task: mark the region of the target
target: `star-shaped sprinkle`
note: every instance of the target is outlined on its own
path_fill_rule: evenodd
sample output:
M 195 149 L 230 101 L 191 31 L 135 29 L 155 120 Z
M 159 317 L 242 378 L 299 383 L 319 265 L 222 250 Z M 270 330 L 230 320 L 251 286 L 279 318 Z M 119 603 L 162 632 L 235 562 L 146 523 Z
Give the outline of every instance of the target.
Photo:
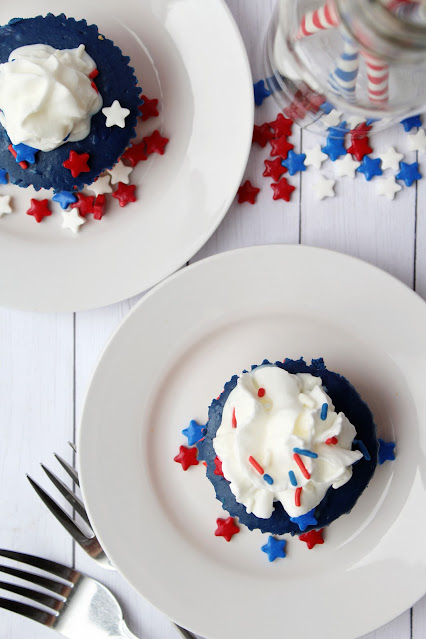
M 327 101 L 324 101 L 320 106 L 320 107 L 324 113 L 328 114 L 335 108 L 333 104 Z
M 379 157 L 382 161 L 382 165 L 381 167 L 384 172 L 387 169 L 392 169 L 396 171 L 401 167 L 399 165 L 404 156 L 402 153 L 398 153 L 395 148 L 391 146 L 385 152 L 381 153 Z
M 410 164 L 404 162 L 400 162 L 400 172 L 396 175 L 396 179 L 403 180 L 408 187 L 412 186 L 414 182 L 422 178 L 422 174 L 418 170 L 419 166 L 417 162 Z
M 17 157 L 17 153 L 13 147 L 13 145 L 9 143 L 8 148 L 9 151 L 16 160 Z M 26 170 L 28 167 L 28 163 L 24 161 L 20 161 L 22 162 L 19 162 L 19 166 L 24 170 Z
M 121 158 L 123 160 L 127 160 L 133 168 L 140 162 L 148 160 L 148 155 L 146 150 L 146 146 L 144 141 L 133 145 L 126 149 Z
M 328 155 L 322 152 L 320 144 L 317 144 L 313 147 L 305 151 L 305 166 L 313 166 L 318 169 L 320 169 L 323 162 L 328 159 Z
M 0 196 L 0 218 L 2 218 L 5 214 L 9 214 L 12 213 L 12 209 L 10 205 L 11 197 L 12 196 Z
M 233 517 L 230 516 L 226 519 L 219 518 L 216 520 L 217 528 L 215 532 L 215 536 L 221 536 L 225 538 L 227 542 L 230 542 L 234 534 L 239 534 L 240 530 L 239 526 L 235 524 Z
M 174 461 L 180 464 L 185 472 L 190 466 L 195 466 L 199 464 L 197 457 L 198 451 L 196 447 L 190 448 L 181 445 L 179 449 L 179 454 L 174 457 Z
M 74 178 L 78 177 L 81 173 L 90 172 L 90 169 L 87 163 L 89 158 L 90 157 L 88 153 L 79 154 L 71 149 L 69 157 L 63 164 L 64 167 L 70 170 L 72 177 Z
M 289 203 L 292 193 L 295 189 L 295 187 L 288 183 L 287 179 L 284 177 L 277 183 L 272 183 L 271 186 L 274 192 L 273 199 L 276 200 L 282 199 Z
M 362 124 L 365 122 L 365 118 L 355 115 L 348 117 L 347 121 L 349 126 L 351 130 L 355 129 L 358 125 Z
M 112 189 L 110 183 L 110 175 L 107 175 L 100 177 L 87 187 L 87 189 L 94 193 L 96 196 L 111 193 Z
M 45 217 L 51 216 L 51 211 L 49 208 L 47 199 L 41 200 L 31 199 L 31 204 L 30 208 L 26 211 L 27 215 L 32 215 L 36 220 L 39 224 Z
M 336 160 L 335 163 L 336 174 L 340 177 L 349 177 L 354 178 L 356 171 L 360 165 L 360 162 L 353 159 L 351 155 L 348 153 L 341 159 Z
M 271 94 L 269 90 L 265 86 L 264 80 L 261 80 L 253 84 L 254 92 L 254 98 L 256 106 L 261 106 L 265 98 L 269 97 Z
M 130 110 L 126 108 L 123 108 L 118 100 L 114 100 L 114 101 L 110 107 L 103 107 L 102 112 L 106 118 L 105 126 L 109 128 L 116 126 L 120 128 L 125 128 L 125 121 L 129 114 L 130 114 Z
M 216 456 L 214 460 L 215 467 L 214 474 L 218 476 L 224 476 L 222 468 L 222 462 L 219 457 Z
M 67 211 L 62 211 L 63 220 L 62 227 L 63 229 L 67 229 L 71 230 L 74 234 L 78 233 L 81 225 L 82 225 L 87 221 L 82 217 L 80 216 L 77 209 Z
M 129 183 L 129 176 L 132 172 L 134 168 L 126 166 L 121 160 L 111 169 L 107 170 L 111 177 L 111 184 L 114 185 L 120 182 L 127 184 Z
M 265 160 L 264 163 L 266 168 L 262 175 L 265 177 L 271 177 L 276 183 L 283 174 L 287 172 L 286 167 L 283 167 L 281 158 L 278 157 L 273 160 Z
M 93 205 L 93 211 L 94 219 L 97 220 L 101 220 L 104 214 L 105 210 L 106 200 L 106 196 L 103 194 L 101 194 L 97 196 Z
M 127 185 L 121 182 L 120 182 L 116 191 L 111 196 L 117 199 L 121 208 L 132 202 L 135 202 L 137 198 L 136 199 L 135 193 L 136 185 L 130 185 L 132 184 Z
M 280 137 L 285 136 L 289 137 L 292 133 L 292 128 L 293 122 L 290 118 L 285 118 L 281 112 L 275 120 L 269 123 L 270 128 L 272 128 L 274 132 L 276 138 Z
M 320 545 L 324 543 L 324 538 L 323 540 L 322 534 L 324 529 L 323 528 L 319 530 L 312 530 L 299 536 L 300 540 L 307 543 L 308 550 L 315 547 L 315 545 Z
M 163 156 L 165 152 L 165 148 L 169 141 L 169 139 L 161 136 L 159 131 L 155 130 L 151 135 L 143 138 L 143 142 L 145 143 L 146 147 L 146 151 L 148 155 L 156 153 Z
M 346 134 L 346 130 L 343 126 L 346 123 L 343 123 L 341 128 L 334 127 L 330 127 L 329 132 L 327 138 L 327 143 L 325 147 L 321 150 L 330 157 L 329 158 L 333 161 L 337 160 L 341 155 L 345 155 L 347 151 L 344 145 L 344 139 Z
M 329 113 L 323 116 L 320 120 L 321 124 L 326 128 L 333 127 L 337 126 L 340 122 L 342 116 L 342 112 L 335 110 L 337 109 L 332 109 Z
M 0 184 L 6 184 L 8 183 L 7 172 L 6 170 L 2 169 L 0 169 Z
M 77 201 L 71 205 L 71 209 L 78 209 L 81 216 L 85 217 L 89 214 L 93 213 L 93 209 L 94 197 L 92 196 L 86 196 L 81 193 L 77 193 Z
M 367 181 L 370 181 L 373 177 L 382 175 L 383 172 L 381 168 L 381 158 L 372 158 L 368 155 L 365 155 L 362 162 L 360 167 L 358 167 L 357 172 L 364 174 Z
M 284 135 L 276 139 L 272 139 L 270 142 L 272 149 L 270 155 L 273 157 L 278 156 L 282 159 L 286 159 L 290 150 L 294 149 L 294 145 L 287 141 L 287 137 Z
M 55 202 L 59 203 L 62 209 L 66 210 L 69 206 L 77 201 L 77 197 L 73 192 L 67 191 L 62 191 L 55 194 L 52 199 Z
M 142 122 L 152 118 L 158 117 L 159 113 L 157 107 L 158 103 L 158 99 L 150 99 L 146 96 L 142 94 L 141 99 L 143 100 L 143 104 L 139 106 L 139 110 L 141 114 Z
M 386 442 L 380 438 L 378 439 L 379 443 L 378 460 L 379 465 L 383 464 L 386 461 L 395 461 L 395 442 Z
M 335 180 L 328 179 L 321 175 L 320 180 L 313 185 L 313 189 L 317 196 L 317 198 L 321 200 L 327 197 L 334 197 L 335 195 L 334 188 L 335 184 Z
M 393 200 L 397 192 L 401 191 L 402 187 L 398 184 L 396 182 L 394 177 L 390 177 L 386 178 L 383 178 L 377 181 L 377 194 L 383 196 L 387 197 L 389 200 Z
M 189 425 L 186 429 L 182 430 L 182 434 L 187 437 L 189 446 L 193 446 L 203 438 L 205 433 L 205 425 L 198 424 L 195 420 L 191 420 Z
M 362 161 L 365 156 L 369 154 L 373 151 L 369 144 L 369 140 L 367 135 L 359 137 L 353 136 L 351 146 L 347 150 L 348 153 L 353 155 L 358 159 L 356 160 Z
M 307 513 L 298 517 L 290 517 L 290 520 L 298 525 L 299 529 L 303 532 L 307 527 L 312 525 L 314 526 L 318 523 L 314 515 L 315 508 Z
M 35 163 L 35 154 L 40 150 L 21 143 L 17 145 L 12 145 L 16 153 L 16 162 L 19 163 L 25 161 L 31 164 Z
M 238 198 L 238 203 L 242 204 L 247 202 L 251 204 L 255 204 L 257 195 L 260 191 L 260 189 L 256 187 L 251 184 L 250 180 L 246 180 L 239 188 L 237 192 Z
M 297 155 L 294 151 L 290 150 L 287 159 L 282 161 L 282 165 L 287 168 L 290 175 L 292 176 L 298 172 L 302 172 L 306 171 L 305 161 L 306 155 L 302 153 Z
M 270 535 L 267 543 L 261 547 L 262 552 L 266 553 L 268 556 L 269 562 L 273 562 L 276 558 L 285 558 L 286 554 L 284 550 L 286 544 L 286 540 L 281 540 L 274 537 Z
M 422 121 L 420 117 L 420 115 L 414 115 L 416 116 L 409 117 L 402 120 L 401 123 L 404 127 L 404 130 L 407 132 L 411 131 L 413 128 L 417 128 L 422 126 Z
M 426 132 L 424 128 L 419 128 L 417 132 L 408 136 L 408 144 L 410 149 L 414 151 L 418 151 L 422 153 L 426 153 Z
M 252 143 L 257 144 L 263 149 L 269 141 L 274 138 L 274 134 L 270 127 L 268 123 L 265 123 L 259 126 L 254 124 Z

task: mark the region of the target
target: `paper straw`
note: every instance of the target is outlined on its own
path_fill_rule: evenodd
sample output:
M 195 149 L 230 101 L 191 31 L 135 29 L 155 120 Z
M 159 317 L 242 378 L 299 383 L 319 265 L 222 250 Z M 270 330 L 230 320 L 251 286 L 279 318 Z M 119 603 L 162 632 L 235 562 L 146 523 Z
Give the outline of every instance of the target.
M 334 70 L 329 76 L 329 84 L 332 90 L 346 99 L 351 102 L 355 102 L 355 92 L 357 79 L 359 68 L 359 49 L 352 40 L 344 38 L 344 49 L 339 58 L 338 64 Z
M 335 27 L 339 24 L 338 16 L 334 6 L 334 3 L 328 2 L 318 9 L 307 13 L 303 17 L 298 31 L 296 35 L 296 39 L 301 39 L 319 32 L 323 30 Z
M 379 58 L 365 51 L 361 51 L 367 66 L 368 90 L 368 97 L 371 102 L 377 104 L 387 104 L 389 97 L 389 65 Z

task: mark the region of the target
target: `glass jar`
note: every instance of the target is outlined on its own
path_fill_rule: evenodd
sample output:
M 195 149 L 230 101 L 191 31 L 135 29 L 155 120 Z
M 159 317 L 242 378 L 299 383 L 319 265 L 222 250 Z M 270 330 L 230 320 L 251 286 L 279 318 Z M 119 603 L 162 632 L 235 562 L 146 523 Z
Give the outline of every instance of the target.
M 324 130 L 321 121 L 332 109 L 340 113 L 353 129 L 359 123 L 367 121 L 377 129 L 387 126 L 426 109 L 426 0 L 279 0 L 267 34 L 265 52 L 266 83 L 282 111 L 289 117 L 310 130 Z

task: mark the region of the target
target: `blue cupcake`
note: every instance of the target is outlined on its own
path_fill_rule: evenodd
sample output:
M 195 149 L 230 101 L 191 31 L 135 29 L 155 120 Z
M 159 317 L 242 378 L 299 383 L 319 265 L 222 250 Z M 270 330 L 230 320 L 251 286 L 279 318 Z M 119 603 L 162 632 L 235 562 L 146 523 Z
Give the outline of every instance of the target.
M 324 527 L 351 510 L 371 479 L 377 464 L 378 445 L 373 415 L 353 386 L 343 376 L 327 370 L 322 359 L 314 360 L 308 366 L 303 359 L 297 361 L 286 359 L 284 363 L 264 361 L 261 366 L 253 366 L 250 372 L 245 371 L 241 377 L 235 376 L 227 383 L 220 397 L 211 403 L 204 438 L 198 443 L 199 457 L 207 463 L 206 472 L 224 509 L 250 529 L 257 529 L 274 534 L 299 534 Z
M 80 190 L 86 184 L 90 184 L 104 171 L 113 167 L 135 136 L 141 93 L 130 61 L 112 41 L 100 34 L 97 27 L 65 16 L 49 15 L 26 19 L 14 19 L 0 29 L 0 63 L 6 66 L 0 67 L 0 167 L 8 172 L 11 182 L 22 187 L 33 186 L 36 190 L 53 188 L 56 192 Z M 57 141 L 60 145 L 51 149 L 53 139 L 63 132 L 63 138 Z

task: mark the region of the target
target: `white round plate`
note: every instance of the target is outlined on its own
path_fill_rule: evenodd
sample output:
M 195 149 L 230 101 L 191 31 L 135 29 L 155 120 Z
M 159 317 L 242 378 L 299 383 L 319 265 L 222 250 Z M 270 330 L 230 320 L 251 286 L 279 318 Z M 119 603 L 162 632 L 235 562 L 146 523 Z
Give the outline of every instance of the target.
M 62 214 L 58 204 L 52 203 L 52 216 L 38 224 L 25 213 L 32 197 L 42 199 L 47 194 L 10 185 L 0 186 L 0 195 L 11 195 L 14 213 L 0 219 L 0 305 L 36 311 L 74 311 L 103 306 L 135 295 L 159 282 L 184 264 L 201 248 L 223 219 L 241 182 L 251 145 L 254 107 L 252 78 L 246 53 L 238 28 L 223 0 L 102 0 L 39 0 L 34 8 L 34 0 L 18 0 L 14 3 L 1 3 L 0 25 L 15 17 L 29 17 L 50 12 L 61 13 L 95 24 L 128 55 L 145 94 L 160 99 L 160 117 L 141 123 L 138 139 L 158 129 L 171 140 L 164 156 L 151 156 L 148 162 L 140 163 L 129 178 L 137 187 L 137 202 L 120 209 L 117 201 L 109 195 L 107 213 L 101 222 L 90 220 L 77 235 L 62 229 Z
M 154 289 L 130 313 L 106 348 L 90 386 L 84 410 L 79 445 L 79 458 L 84 498 L 98 537 L 114 564 L 135 589 L 176 622 L 209 639 L 223 639 L 271 637 L 352 639 L 379 627 L 408 608 L 425 593 L 426 575 L 425 528 L 426 416 L 426 305 L 418 296 L 394 278 L 368 264 L 343 255 L 309 247 L 272 245 L 221 254 L 188 267 Z M 269 536 L 243 529 L 229 542 L 215 536 L 216 518 L 225 516 L 200 463 L 186 472 L 172 459 L 186 441 L 181 432 L 192 418 L 205 424 L 209 404 L 232 375 L 266 358 L 272 361 L 303 356 L 306 360 L 322 356 L 330 369 L 341 372 L 355 385 L 374 413 L 380 437 L 397 442 L 397 459 L 377 467 L 373 480 L 349 515 L 343 516 L 325 531 L 326 543 L 311 550 L 296 538 L 287 538 L 287 557 L 271 563 L 260 549 Z

